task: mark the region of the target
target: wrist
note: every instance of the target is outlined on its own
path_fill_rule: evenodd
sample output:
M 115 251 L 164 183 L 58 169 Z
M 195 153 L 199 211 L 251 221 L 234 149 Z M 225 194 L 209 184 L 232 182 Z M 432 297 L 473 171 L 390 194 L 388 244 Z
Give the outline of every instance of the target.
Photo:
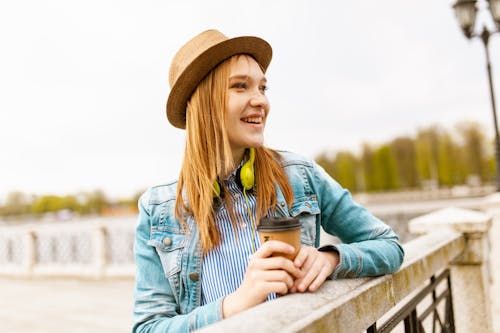
M 325 254 L 329 254 L 327 257 L 332 265 L 333 265 L 333 269 L 334 271 L 340 261 L 340 253 L 338 249 L 335 245 L 326 245 L 319 248 L 318 247 L 318 251 Z
M 326 258 L 330 264 L 331 269 L 331 273 L 330 271 L 329 274 L 333 273 L 333 272 L 337 266 L 340 260 L 339 257 L 339 253 L 336 251 L 320 251 Z
M 231 312 L 232 306 L 231 306 L 233 294 L 228 294 L 224 299 L 222 305 L 222 309 L 223 319 L 227 318 L 233 315 Z
M 226 296 L 223 301 L 222 305 L 222 309 L 223 319 L 230 317 L 238 313 L 239 312 L 243 311 L 241 304 L 239 304 L 238 299 L 236 292 L 235 292 Z

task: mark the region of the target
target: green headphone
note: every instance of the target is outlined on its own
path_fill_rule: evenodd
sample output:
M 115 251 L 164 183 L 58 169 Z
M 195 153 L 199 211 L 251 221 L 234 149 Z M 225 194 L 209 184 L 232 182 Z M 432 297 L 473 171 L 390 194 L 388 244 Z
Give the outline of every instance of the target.
M 249 148 L 249 157 L 247 161 L 239 168 L 237 178 L 236 178 L 242 190 L 247 191 L 251 190 L 254 186 L 255 182 L 254 163 L 255 159 L 255 148 Z M 220 197 L 221 193 L 221 188 L 219 183 L 216 179 L 213 184 L 213 197 Z

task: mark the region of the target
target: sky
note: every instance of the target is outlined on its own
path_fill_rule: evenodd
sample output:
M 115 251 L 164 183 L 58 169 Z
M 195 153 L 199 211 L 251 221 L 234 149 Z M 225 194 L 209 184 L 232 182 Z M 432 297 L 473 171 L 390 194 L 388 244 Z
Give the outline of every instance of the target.
M 153 185 L 177 179 L 184 149 L 185 132 L 169 125 L 165 115 L 165 103 L 169 93 L 168 70 L 175 52 L 188 40 L 206 29 L 217 29 L 230 37 L 253 35 L 266 39 L 273 46 L 273 59 L 267 73 L 271 111 L 266 127 L 265 142 L 268 147 L 290 150 L 312 158 L 322 152 L 357 151 L 362 143 L 380 144 L 397 136 L 414 134 L 418 128 L 436 124 L 451 127 L 459 121 L 478 121 L 491 136 L 493 123 L 485 64 L 484 49 L 479 39 L 467 40 L 460 30 L 449 0 L 376 1 L 287 0 L 223 1 L 219 0 L 139 1 L 118 1 L 21 0 L 17 1 L 0 1 L 0 202 L 11 190 L 34 194 L 64 194 L 101 189 L 112 198 L 124 198 Z M 490 50 L 497 99 L 500 85 L 500 35 L 491 37 Z M 482 9 L 478 17 L 477 28 L 492 22 Z

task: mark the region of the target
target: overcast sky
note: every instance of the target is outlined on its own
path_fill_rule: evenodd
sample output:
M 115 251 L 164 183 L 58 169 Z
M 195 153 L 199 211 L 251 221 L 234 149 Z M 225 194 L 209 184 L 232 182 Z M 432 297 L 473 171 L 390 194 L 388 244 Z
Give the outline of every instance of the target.
M 448 0 L 324 1 L 305 0 L 227 1 L 124 1 L 93 0 L 81 1 L 17 1 L 0 1 L 0 199 L 10 191 L 62 194 L 101 188 L 112 197 L 125 197 L 149 186 L 175 179 L 178 175 L 184 144 L 184 132 L 170 126 L 165 117 L 165 104 L 168 94 L 168 69 L 175 52 L 183 43 L 203 30 L 214 28 L 229 36 L 254 35 L 264 38 L 274 47 L 273 60 L 267 74 L 270 90 L 271 112 L 266 131 L 266 144 L 271 147 L 292 150 L 312 158 L 322 151 L 356 150 L 362 142 L 380 143 L 400 135 L 413 135 L 418 127 L 434 124 L 451 125 L 462 120 L 479 121 L 491 133 L 492 119 L 483 48 L 479 40 L 468 41 L 463 37 Z M 500 36 L 491 39 L 491 56 L 498 97 L 500 89 Z

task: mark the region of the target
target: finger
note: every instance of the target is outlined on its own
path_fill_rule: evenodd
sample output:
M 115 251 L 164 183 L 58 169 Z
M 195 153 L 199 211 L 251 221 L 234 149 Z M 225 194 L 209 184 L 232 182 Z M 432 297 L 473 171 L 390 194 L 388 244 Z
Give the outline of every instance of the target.
M 314 255 L 314 253 L 309 253 L 309 254 L 306 258 L 300 269 L 302 274 L 302 275 L 300 278 L 295 281 L 295 285 L 297 288 L 310 270 L 316 259 L 316 258 Z
M 255 257 L 262 258 L 266 258 L 271 256 L 274 252 L 282 252 L 280 253 L 290 254 L 295 253 L 295 248 L 287 243 L 275 240 L 271 240 L 273 241 L 268 241 L 263 243 L 261 247 L 252 255 Z
M 294 265 L 292 261 L 284 257 L 278 256 L 280 257 L 273 257 L 253 259 L 249 264 L 249 269 L 266 270 L 264 271 L 271 270 L 284 270 L 296 278 L 300 278 L 303 274 L 301 270 Z
M 288 288 L 286 284 L 282 282 L 268 282 L 266 285 L 266 291 L 268 295 L 272 293 L 276 293 L 279 294 L 284 295 L 288 293 Z
M 326 279 L 329 275 L 329 271 L 326 269 L 322 269 L 318 275 L 310 285 L 309 288 L 310 291 L 313 292 L 317 290 L 325 281 Z
M 275 240 L 271 240 L 271 241 L 264 242 L 260 248 L 254 253 L 253 257 L 262 258 L 270 257 L 274 252 L 280 252 L 289 254 L 293 254 L 295 251 L 294 247 L 286 243 L 279 241 Z
M 294 263 L 297 267 L 301 268 L 304 263 L 311 252 L 311 248 L 308 246 L 302 246 L 299 251 L 294 261 Z
M 302 292 L 306 290 L 312 282 L 319 274 L 321 270 L 321 265 L 319 261 L 315 261 L 315 262 L 310 268 L 300 282 L 297 289 Z
M 287 271 L 279 270 L 274 270 L 272 271 L 267 271 L 263 272 L 262 277 L 266 282 L 282 282 L 286 284 L 288 289 L 292 287 L 293 287 L 294 281 L 291 275 L 286 272 Z

